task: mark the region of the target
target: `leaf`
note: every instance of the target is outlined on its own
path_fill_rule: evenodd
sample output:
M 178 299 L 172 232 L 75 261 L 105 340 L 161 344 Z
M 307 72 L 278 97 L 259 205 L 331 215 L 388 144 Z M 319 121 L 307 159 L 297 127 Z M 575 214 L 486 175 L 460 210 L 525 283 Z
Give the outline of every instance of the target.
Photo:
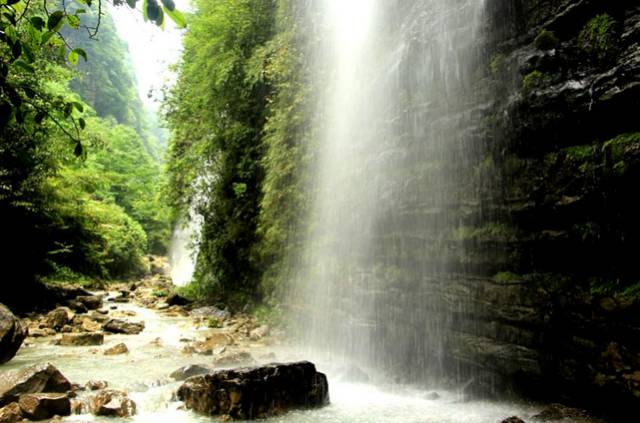
M 81 48 L 76 48 L 72 51 L 74 51 L 80 56 L 84 59 L 85 62 L 89 61 L 88 60 L 88 56 L 85 50 Z
M 17 41 L 12 45 L 12 55 L 14 59 L 18 59 L 21 56 L 22 52 L 22 45 L 19 40 L 15 40 Z
M 175 2 L 172 0 L 161 0 L 162 3 L 165 9 L 167 9 L 170 11 L 174 11 L 175 9 Z
M 128 5 L 129 5 L 130 8 L 135 9 L 137 1 L 138 0 L 126 0 Z
M 86 127 L 86 122 L 84 118 L 79 118 L 78 121 L 80 128 L 84 130 Z
M 47 31 L 42 37 L 41 41 L 41 45 L 43 45 L 47 43 L 55 33 L 51 31 Z
M 32 27 L 39 31 L 43 30 L 45 26 L 45 22 L 43 18 L 39 16 L 35 16 L 30 19 L 30 22 L 32 26 Z
M 74 153 L 76 157 L 80 157 L 83 153 L 83 147 L 81 143 L 79 142 L 78 141 L 74 149 Z
M 35 68 L 22 60 L 17 60 L 15 63 L 15 65 L 30 73 L 35 73 Z
M 165 6 L 164 10 L 165 12 L 174 23 L 180 28 L 186 28 L 187 26 L 187 21 L 185 17 L 180 11 L 176 9 L 172 10 L 168 10 Z
M 49 16 L 47 24 L 47 27 L 49 31 L 55 31 L 59 30 L 63 23 L 64 13 L 64 12 L 59 10 L 54 12 Z
M 74 102 L 72 103 L 76 110 L 77 110 L 82 113 L 83 111 L 84 113 L 84 107 L 82 103 L 78 102 Z
M 43 112 L 39 112 L 35 114 L 34 121 L 39 124 L 41 124 L 45 118 L 46 116 L 47 115 Z
M 80 26 L 80 19 L 78 16 L 74 15 L 67 15 L 66 18 L 67 22 L 71 28 L 76 29 Z
M 70 51 L 68 57 L 69 62 L 73 65 L 77 65 L 78 61 L 79 61 L 79 57 L 78 53 L 74 50 Z

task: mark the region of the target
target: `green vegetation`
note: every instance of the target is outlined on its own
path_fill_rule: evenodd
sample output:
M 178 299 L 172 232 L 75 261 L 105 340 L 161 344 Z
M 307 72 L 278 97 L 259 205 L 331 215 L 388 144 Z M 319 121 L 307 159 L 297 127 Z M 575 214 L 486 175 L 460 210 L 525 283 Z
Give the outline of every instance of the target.
M 554 32 L 543 29 L 534 40 L 534 45 L 537 49 L 544 50 L 551 50 L 557 47 L 559 40 L 554 33 Z
M 66 3 L 64 10 L 59 2 L 32 2 L 17 0 L 0 3 L 0 149 L 0 215 L 10 223 L 10 242 L 2 242 L 2 264 L 19 282 L 20 290 L 26 291 L 39 280 L 52 283 L 71 282 L 87 285 L 95 278 L 109 279 L 136 276 L 145 270 L 143 256 L 150 252 L 164 252 L 168 238 L 169 217 L 159 200 L 158 186 L 162 183 L 161 167 L 157 159 L 158 142 L 150 136 L 142 118 L 144 114 L 130 70 L 125 45 L 117 38 L 111 17 L 103 15 L 101 21 L 100 40 L 89 40 L 95 34 L 91 16 L 97 16 L 98 2 L 79 1 Z M 105 67 L 120 74 L 113 77 L 95 69 Z
M 304 12 L 284 1 L 248 0 L 223 0 L 215 2 L 196 0 L 197 13 L 190 18 L 190 29 L 185 38 L 185 55 L 179 67 L 179 79 L 166 105 L 166 117 L 172 130 L 169 158 L 170 199 L 175 217 L 184 214 L 194 196 L 194 184 L 201 175 L 214 175 L 206 188 L 207 202 L 200 210 L 204 218 L 203 241 L 200 247 L 193 291 L 198 295 L 220 298 L 233 305 L 243 305 L 248 301 L 263 299 L 275 288 L 287 267 L 281 262 L 286 252 L 297 247 L 292 235 L 304 199 L 300 167 L 304 163 L 306 127 L 304 108 L 308 84 L 304 84 L 300 71 L 303 66 L 297 31 L 292 16 Z
M 453 236 L 455 240 L 466 240 L 470 239 L 489 240 L 504 240 L 515 239 L 516 233 L 515 229 L 505 224 L 499 223 L 493 223 L 477 227 L 475 226 L 461 226 L 455 229 Z
M 618 38 L 617 29 L 617 23 L 609 14 L 601 14 L 591 19 L 585 26 L 579 34 L 578 41 L 581 48 L 593 55 L 597 59 L 603 61 L 613 56 L 616 50 Z
M 524 277 L 520 275 L 510 272 L 506 271 L 504 272 L 500 272 L 496 274 L 493 278 L 495 281 L 502 283 L 513 283 L 520 282 L 524 280 Z
M 523 77 L 523 88 L 525 93 L 530 93 L 535 90 L 543 88 L 551 84 L 551 77 L 543 72 L 536 70 L 534 70 Z

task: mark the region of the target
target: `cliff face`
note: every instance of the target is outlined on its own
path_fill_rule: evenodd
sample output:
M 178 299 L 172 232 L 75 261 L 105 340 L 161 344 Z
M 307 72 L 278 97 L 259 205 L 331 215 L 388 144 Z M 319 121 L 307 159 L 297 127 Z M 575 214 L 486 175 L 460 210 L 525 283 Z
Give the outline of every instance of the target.
M 361 121 L 346 137 L 355 160 L 331 159 L 348 161 L 344 179 L 331 186 L 327 207 L 339 225 L 315 224 L 325 247 L 323 255 L 310 263 L 295 287 L 308 293 L 292 299 L 310 342 L 410 381 L 448 380 L 485 394 L 514 393 L 547 400 L 560 400 L 620 415 L 640 406 L 640 271 L 633 258 L 640 245 L 640 211 L 635 196 L 640 167 L 640 9 L 636 1 L 540 0 L 485 0 L 485 10 L 478 11 L 479 2 L 466 0 L 382 2 L 374 58 L 363 74 L 362 103 L 348 109 Z
M 498 177 L 483 194 L 484 207 L 494 210 L 489 221 L 505 230 L 468 240 L 465 255 L 492 253 L 484 261 L 481 272 L 471 272 L 458 283 L 472 299 L 466 315 L 453 324 L 449 347 L 452 361 L 466 363 L 470 368 L 491 373 L 493 384 L 536 396 L 560 398 L 621 415 L 640 406 L 640 272 L 635 257 L 640 246 L 640 207 L 637 200 L 640 165 L 640 6 L 634 1 L 605 2 L 582 0 L 493 0 L 488 2 L 487 45 L 490 73 L 493 102 L 484 117 L 486 148 Z

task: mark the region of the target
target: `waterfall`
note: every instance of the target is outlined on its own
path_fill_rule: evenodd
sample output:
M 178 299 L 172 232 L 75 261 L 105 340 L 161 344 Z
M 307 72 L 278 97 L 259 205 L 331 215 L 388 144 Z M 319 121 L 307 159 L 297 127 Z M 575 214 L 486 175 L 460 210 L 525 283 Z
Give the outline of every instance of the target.
M 471 83 L 481 66 L 483 0 L 319 0 L 314 14 L 321 17 L 322 48 L 316 53 L 317 81 L 322 87 L 314 121 L 320 135 L 313 184 L 314 195 L 306 244 L 291 287 L 292 319 L 307 347 L 330 354 L 335 360 L 347 360 L 417 380 L 427 380 L 451 372 L 446 352 L 452 321 L 470 310 L 449 289 L 464 287 L 455 281 L 473 265 L 465 255 L 464 232 L 478 224 L 481 214 L 479 168 L 485 151 L 478 134 L 480 100 Z

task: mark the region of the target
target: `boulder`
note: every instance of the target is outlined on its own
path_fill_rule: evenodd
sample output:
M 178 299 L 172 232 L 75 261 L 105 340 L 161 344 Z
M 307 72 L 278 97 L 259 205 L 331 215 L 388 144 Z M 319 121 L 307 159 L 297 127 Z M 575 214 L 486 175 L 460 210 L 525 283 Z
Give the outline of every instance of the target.
M 195 317 L 209 318 L 212 317 L 218 319 L 222 321 L 229 319 L 231 316 L 229 312 L 225 310 L 220 309 L 214 306 L 205 306 L 207 307 L 202 307 L 195 309 L 191 311 L 191 315 Z
M 103 330 L 113 333 L 120 334 L 138 334 L 143 331 L 145 326 L 143 322 L 130 322 L 122 320 L 116 319 L 111 319 L 103 326 Z
M 43 323 L 44 327 L 50 328 L 56 330 L 61 330 L 65 326 L 71 322 L 75 316 L 75 314 L 70 308 L 66 307 L 58 307 L 47 314 L 44 319 Z
M 76 300 L 85 306 L 89 310 L 96 310 L 100 309 L 103 305 L 102 297 L 95 295 L 91 295 L 87 296 L 77 296 Z
M 188 365 L 178 369 L 170 374 L 170 377 L 177 381 L 183 381 L 191 377 L 196 376 L 202 375 L 210 372 L 212 369 L 199 365 Z
M 22 412 L 18 403 L 14 402 L 0 408 L 0 423 L 15 423 L 21 421 L 23 418 Z
M 233 338 L 229 334 L 221 332 L 215 332 L 207 337 L 204 341 L 198 341 L 193 344 L 193 347 L 196 353 L 206 355 L 212 355 L 214 350 L 218 348 L 234 344 L 235 342 Z
M 177 294 L 172 294 L 167 297 L 165 301 L 167 305 L 172 306 L 184 306 L 188 305 L 192 303 L 192 301 L 188 300 L 188 299 Z
M 92 320 L 99 323 L 106 323 L 109 319 L 109 318 L 106 314 L 96 310 L 93 310 L 88 313 L 87 312 L 87 317 Z
M 13 358 L 21 346 L 27 334 L 19 319 L 15 317 L 9 309 L 2 304 L 0 304 L 0 364 L 4 364 Z
M 42 420 L 49 419 L 55 416 L 68 416 L 71 412 L 71 406 L 69 397 L 65 394 L 55 393 L 36 393 L 34 394 L 27 394 L 20 396 L 18 404 L 24 416 L 31 420 Z
M 91 346 L 102 345 L 104 342 L 104 333 L 64 333 L 61 338 L 59 345 L 64 346 Z
M 68 307 L 76 313 L 86 313 L 88 310 L 85 305 L 78 301 L 74 299 L 66 302 L 66 306 Z
M 110 348 L 109 348 L 104 351 L 104 355 L 117 355 L 126 354 L 130 351 L 129 350 L 125 343 L 120 343 Z
M 94 320 L 93 320 L 89 318 L 83 318 L 81 322 L 80 327 L 83 331 L 90 332 L 97 332 L 102 330 L 102 325 Z
M 267 325 L 263 325 L 259 327 L 250 331 L 250 340 L 255 341 L 259 340 L 263 338 L 269 334 L 270 330 L 269 326 Z
M 327 379 L 325 375 L 316 371 L 315 365 L 307 361 L 287 364 L 275 364 L 259 367 L 217 371 L 212 373 L 187 379 L 177 392 L 178 399 L 184 401 L 187 408 L 204 415 L 213 416 L 228 416 L 235 419 L 252 419 L 278 415 L 293 409 L 322 407 L 327 404 L 329 400 Z
M 71 384 L 50 362 L 45 364 L 30 366 L 11 373 L 7 373 L 0 375 L 0 407 L 7 404 L 17 401 L 22 394 L 49 392 L 47 393 L 65 393 L 71 389 Z
M 136 405 L 134 401 L 128 398 L 127 394 L 125 392 L 111 389 L 106 389 L 91 397 L 89 402 L 89 406 L 91 413 L 97 416 L 129 417 L 134 415 L 136 412 Z

